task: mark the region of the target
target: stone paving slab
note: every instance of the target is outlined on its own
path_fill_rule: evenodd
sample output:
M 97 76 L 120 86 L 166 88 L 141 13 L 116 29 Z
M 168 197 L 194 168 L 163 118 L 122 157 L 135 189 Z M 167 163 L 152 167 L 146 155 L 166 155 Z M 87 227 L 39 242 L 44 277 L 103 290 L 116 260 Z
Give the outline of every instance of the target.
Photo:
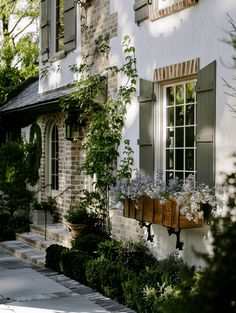
M 129 309 L 113 300 L 107 298 L 90 288 L 76 281 L 49 269 L 27 264 L 19 259 L 0 250 L 0 313 L 68 313 L 124 313 L 135 313 L 135 311 Z M 64 308 L 67 302 L 67 309 Z M 50 310 L 53 305 L 54 309 Z M 20 279 L 23 278 L 23 283 Z

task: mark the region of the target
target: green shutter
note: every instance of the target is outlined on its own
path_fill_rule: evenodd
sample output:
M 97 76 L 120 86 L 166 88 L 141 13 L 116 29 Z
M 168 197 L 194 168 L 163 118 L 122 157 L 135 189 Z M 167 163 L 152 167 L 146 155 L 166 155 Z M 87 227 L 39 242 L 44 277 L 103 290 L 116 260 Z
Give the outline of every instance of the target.
M 139 105 L 139 138 L 138 142 L 139 146 L 140 167 L 140 171 L 148 175 L 153 176 L 154 172 L 154 148 L 153 144 L 154 134 L 154 116 L 153 112 L 154 108 L 154 86 L 153 82 L 141 79 L 140 80 L 140 96 L 138 97 Z
M 135 23 L 139 24 L 139 23 L 148 18 L 149 18 L 149 4 L 151 4 L 151 0 L 135 0 L 134 6 L 133 6 L 135 13 Z
M 64 51 L 67 53 L 75 49 L 76 45 L 76 4 L 75 0 L 65 0 L 64 15 L 64 23 L 65 21 L 64 30 L 65 28 L 64 37 Z
M 46 62 L 48 60 L 49 56 L 49 29 L 50 25 L 49 4 L 49 0 L 41 0 L 41 10 L 40 8 L 41 13 L 40 17 L 41 37 L 41 52 L 42 62 Z
M 196 162 L 197 166 L 197 183 L 205 183 L 212 187 L 215 183 L 215 134 L 216 112 L 216 61 L 214 61 L 198 72 L 197 83 L 196 89 L 197 95 L 197 134 L 196 138 L 197 148 Z

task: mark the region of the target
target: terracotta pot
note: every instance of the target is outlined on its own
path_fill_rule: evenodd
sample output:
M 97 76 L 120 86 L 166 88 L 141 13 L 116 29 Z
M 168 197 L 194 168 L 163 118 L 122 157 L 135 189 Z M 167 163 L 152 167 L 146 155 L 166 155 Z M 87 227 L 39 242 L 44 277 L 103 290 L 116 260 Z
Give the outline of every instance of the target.
M 84 228 L 84 224 L 77 224 L 67 223 L 67 230 L 69 231 L 71 238 L 71 239 L 75 239 L 79 237 L 82 233 Z

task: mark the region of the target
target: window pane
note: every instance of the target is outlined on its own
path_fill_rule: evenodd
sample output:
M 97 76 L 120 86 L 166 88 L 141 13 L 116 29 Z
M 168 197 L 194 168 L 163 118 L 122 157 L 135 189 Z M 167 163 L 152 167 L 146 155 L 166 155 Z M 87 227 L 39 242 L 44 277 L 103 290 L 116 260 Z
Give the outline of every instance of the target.
M 51 160 L 51 170 L 50 168 L 51 174 L 50 172 L 51 178 L 51 183 L 53 191 L 58 189 L 58 155 L 59 151 L 58 136 L 58 131 L 56 126 L 54 125 L 52 129 L 51 136 L 51 156 L 50 154 Z
M 184 145 L 184 128 L 182 127 L 180 128 L 176 128 L 176 135 L 175 146 L 178 147 L 183 147 Z
M 174 130 L 170 129 L 167 129 L 166 145 L 166 147 L 171 148 L 175 147 L 174 146 Z
M 195 101 L 195 83 L 191 82 L 193 83 L 187 83 L 186 86 L 186 103 L 194 103 Z
M 185 146 L 188 147 L 194 147 L 194 127 L 186 127 L 186 139 Z
M 56 52 L 63 50 L 64 46 L 64 0 L 57 0 L 56 3 Z
M 174 173 L 172 172 L 166 172 L 166 179 L 167 183 L 169 180 L 174 178 Z
M 184 86 L 182 85 L 177 85 L 176 88 L 176 104 L 183 104 L 184 102 Z
M 167 107 L 167 126 L 173 126 L 174 124 L 174 109 L 173 107 L 169 107 L 168 109 Z
M 177 106 L 176 109 L 176 126 L 180 126 L 184 124 L 184 106 Z
M 185 179 L 187 173 L 196 173 L 195 163 L 195 147 L 196 121 L 196 105 L 195 82 L 187 82 L 166 87 L 166 121 L 165 125 L 166 129 L 165 158 L 167 177 L 168 179 L 172 175 Z
M 170 86 L 172 87 L 168 87 L 166 90 L 167 102 L 167 106 L 171 106 L 174 105 L 174 86 Z
M 184 150 L 180 149 L 177 149 L 176 152 L 176 166 L 175 166 L 177 170 L 181 170 L 185 169 L 183 167 L 184 163 L 183 165 L 183 159 L 184 161 L 183 156 L 184 156 L 183 153 Z
M 194 104 L 190 104 L 192 105 L 187 105 L 186 108 L 186 125 L 193 125 L 194 123 Z
M 188 170 L 193 171 L 194 169 L 194 149 L 186 149 L 185 152 L 185 169 Z
M 183 180 L 183 172 L 176 172 L 175 175 L 175 177 L 177 177 L 181 180 Z
M 167 170 L 174 169 L 174 150 L 167 150 L 166 153 L 166 168 Z
M 195 177 L 195 173 L 193 172 L 186 172 L 185 177 L 185 179 L 189 177 L 189 175 L 191 175 Z

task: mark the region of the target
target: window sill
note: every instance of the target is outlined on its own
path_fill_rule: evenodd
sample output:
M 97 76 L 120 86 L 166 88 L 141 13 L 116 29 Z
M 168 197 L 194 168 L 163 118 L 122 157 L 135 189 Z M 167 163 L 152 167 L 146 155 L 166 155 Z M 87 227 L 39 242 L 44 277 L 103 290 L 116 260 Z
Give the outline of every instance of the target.
M 62 52 L 59 52 L 55 55 L 49 58 L 49 62 L 54 63 L 52 62 L 58 61 L 65 58 L 66 57 L 66 53 L 64 51 L 60 51 Z
M 154 21 L 167 16 L 171 15 L 187 8 L 198 3 L 198 0 L 183 0 L 179 2 L 168 7 L 155 11 L 151 13 L 151 21 Z

